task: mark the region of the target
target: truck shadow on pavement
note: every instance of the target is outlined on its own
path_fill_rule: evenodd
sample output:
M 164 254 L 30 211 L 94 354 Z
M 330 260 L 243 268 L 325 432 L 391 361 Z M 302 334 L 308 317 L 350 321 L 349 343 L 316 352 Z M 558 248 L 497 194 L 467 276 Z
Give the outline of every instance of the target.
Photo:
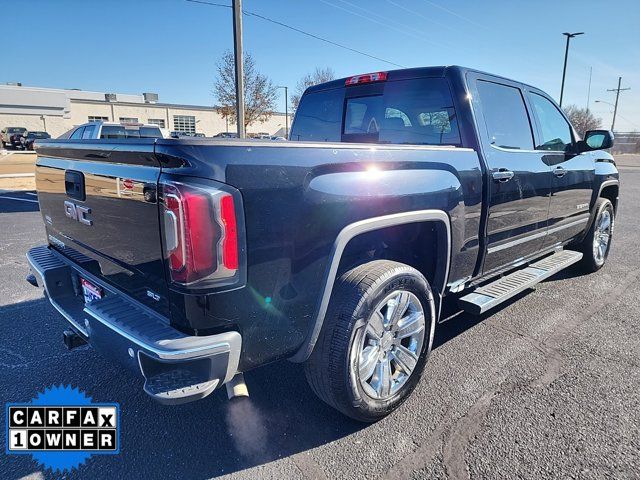
M 366 426 L 343 416 L 316 398 L 306 383 L 301 366 L 287 361 L 278 362 L 245 374 L 251 397 L 228 401 L 224 388 L 197 402 L 176 406 L 159 405 L 142 391 L 142 379 L 103 358 L 91 347 L 81 347 L 70 352 L 63 346 L 61 333 L 66 326 L 64 321 L 44 298 L 0 307 L 0 383 L 4 402 L 29 402 L 38 392 L 53 384 L 70 384 L 83 390 L 97 402 L 119 402 L 121 410 L 121 454 L 94 456 L 65 478 L 156 478 L 205 479 L 242 470 L 303 452 L 353 433 Z M 45 478 L 59 478 L 38 466 L 28 455 L 7 455 L 0 464 L 0 478 L 20 478 L 41 470 Z
M 95 456 L 65 478 L 130 478 L 134 476 L 157 478 L 204 479 L 240 471 L 289 456 L 296 464 L 296 455 L 349 435 L 368 426 L 348 419 L 316 398 L 306 383 L 302 366 L 283 360 L 245 374 L 251 397 L 227 400 L 224 388 L 197 402 L 176 406 L 159 405 L 142 391 L 142 379 L 103 358 L 89 346 L 69 352 L 62 344 L 61 333 L 67 325 L 44 298 L 0 307 L 0 383 L 5 401 L 27 402 L 40 390 L 52 384 L 70 384 L 83 390 L 97 402 L 119 402 L 121 409 L 121 451 L 119 455 Z M 436 326 L 435 350 L 531 292 L 526 291 L 481 317 L 459 311 L 454 298 L 443 307 L 443 318 L 452 318 Z M 7 456 L 8 462 L 0 470 L 9 469 L 1 478 L 20 478 L 41 470 L 28 456 Z M 56 478 L 44 470 L 44 478 Z

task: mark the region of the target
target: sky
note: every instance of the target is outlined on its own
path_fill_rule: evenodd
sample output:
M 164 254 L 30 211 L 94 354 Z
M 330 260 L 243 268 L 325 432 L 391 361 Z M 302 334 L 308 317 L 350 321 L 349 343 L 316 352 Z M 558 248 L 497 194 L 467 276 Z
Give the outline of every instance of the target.
M 566 38 L 562 32 L 586 32 L 571 40 L 564 103 L 587 107 L 590 68 L 593 68 L 589 108 L 610 127 L 613 108 L 616 93 L 606 91 L 616 87 L 619 75 L 623 77 L 622 86 L 632 89 L 621 93 L 616 126 L 616 131 L 640 130 L 640 1 L 618 0 L 613 3 L 590 0 L 514 0 L 508 1 L 446 0 L 243 0 L 244 9 L 372 55 L 380 60 L 345 50 L 256 17 L 244 16 L 244 46 L 255 58 L 258 69 L 277 83 L 293 90 L 299 78 L 318 67 L 332 67 L 337 77 L 398 68 L 384 60 L 403 66 L 462 65 L 509 77 L 535 86 L 559 98 Z M 4 61 L 0 65 L 0 83 L 20 81 L 23 85 L 125 93 L 156 92 L 162 102 L 207 105 L 216 103 L 212 92 L 217 62 L 225 50 L 233 48 L 231 9 L 176 0 L 20 0 L 0 0 L 0 11 L 21 10 L 29 4 L 28 22 L 5 16 L 0 27 Z M 230 6 L 231 0 L 209 0 Z M 284 98 L 279 98 L 279 109 L 284 111 Z

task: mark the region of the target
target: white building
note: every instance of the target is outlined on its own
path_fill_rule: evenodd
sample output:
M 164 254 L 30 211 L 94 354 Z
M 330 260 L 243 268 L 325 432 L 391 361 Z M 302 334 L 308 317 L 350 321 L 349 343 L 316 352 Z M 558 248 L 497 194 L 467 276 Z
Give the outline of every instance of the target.
M 236 132 L 236 126 L 222 118 L 213 106 L 202 106 L 159 103 L 157 94 L 145 93 L 139 95 L 129 94 L 92 92 L 73 89 L 57 89 L 22 86 L 18 84 L 0 85 L 0 129 L 7 127 L 24 127 L 30 130 L 45 130 L 55 138 L 77 125 L 96 120 L 113 121 L 117 122 L 152 123 L 171 131 L 179 131 L 204 134 L 209 137 L 226 131 Z M 271 134 L 284 135 L 286 122 L 284 113 L 276 113 L 265 123 L 257 122 L 246 129 L 250 133 L 264 132 Z

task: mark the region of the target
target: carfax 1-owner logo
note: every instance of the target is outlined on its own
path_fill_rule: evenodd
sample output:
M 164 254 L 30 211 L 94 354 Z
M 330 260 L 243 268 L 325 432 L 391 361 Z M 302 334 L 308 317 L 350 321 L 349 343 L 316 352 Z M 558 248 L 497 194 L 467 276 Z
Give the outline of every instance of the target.
M 67 386 L 53 386 L 40 393 L 28 403 L 11 403 L 6 405 L 6 454 L 30 454 L 42 467 L 61 472 L 75 469 L 93 455 L 100 454 L 118 454 L 120 449 L 120 414 L 119 405 L 115 403 L 95 403 L 80 390 Z

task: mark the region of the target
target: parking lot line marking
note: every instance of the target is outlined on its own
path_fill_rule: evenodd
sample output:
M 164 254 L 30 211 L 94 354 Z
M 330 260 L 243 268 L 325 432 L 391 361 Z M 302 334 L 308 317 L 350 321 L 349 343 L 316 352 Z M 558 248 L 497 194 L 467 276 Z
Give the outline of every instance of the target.
M 35 196 L 37 196 L 37 193 L 29 192 L 25 192 L 26 195 Z
M 14 173 L 10 174 L 0 174 L 0 178 L 14 178 L 31 177 L 35 177 L 35 174 L 31 173 Z
M 23 198 L 10 197 L 6 196 L 1 196 L 0 194 L 0 199 L 6 199 L 20 201 L 28 202 L 33 203 L 38 203 L 38 201 L 36 200 L 27 199 Z

